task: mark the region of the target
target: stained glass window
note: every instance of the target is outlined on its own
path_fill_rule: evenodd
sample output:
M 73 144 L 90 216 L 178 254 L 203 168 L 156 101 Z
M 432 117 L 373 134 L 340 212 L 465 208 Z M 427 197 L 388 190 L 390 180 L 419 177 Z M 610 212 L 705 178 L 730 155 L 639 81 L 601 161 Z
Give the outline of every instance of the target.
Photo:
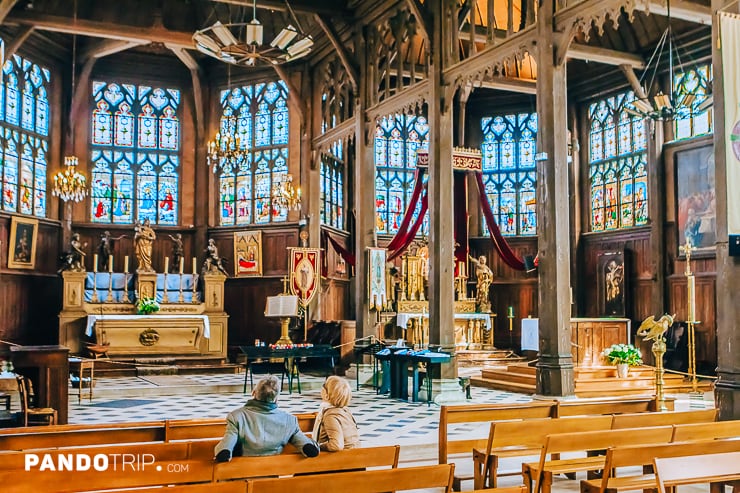
M 589 107 L 590 130 L 589 143 L 591 218 L 591 231 L 602 231 L 646 225 L 648 220 L 648 203 L 646 150 L 647 146 L 644 120 L 631 115 L 624 110 L 625 105 L 634 99 L 634 94 L 630 91 L 592 103 Z
M 0 161 L 0 182 L 2 186 L 2 210 L 41 217 L 46 217 L 46 197 L 47 156 L 49 145 L 49 125 L 50 111 L 47 90 L 50 84 L 50 71 L 18 55 L 13 55 L 2 67 L 3 77 L 0 83 Z M 0 50 L 4 48 L 0 40 Z
M 220 125 L 221 132 L 235 132 L 239 138 L 241 148 L 246 151 L 246 158 L 233 167 L 222 163 L 222 172 L 219 178 L 219 197 L 220 225 L 225 226 L 248 224 L 261 224 L 287 221 L 288 209 L 275 203 L 272 199 L 284 178 L 288 175 L 288 127 L 287 88 L 283 80 L 246 86 L 221 91 L 220 99 L 222 110 Z
M 320 193 L 321 205 L 320 215 L 321 223 L 331 226 L 338 229 L 342 229 L 344 225 L 344 176 L 345 164 L 343 143 L 340 139 L 333 144 L 330 152 L 323 152 L 321 159 L 321 189 Z
M 180 125 L 178 113 L 180 104 L 180 93 L 179 89 L 154 87 L 143 85 L 94 81 L 92 87 L 94 106 L 92 117 L 90 160 L 92 169 L 91 190 L 91 221 L 97 223 L 129 224 L 149 219 L 152 224 L 168 225 L 178 225 Z
M 677 114 L 674 120 L 675 139 L 682 139 L 710 133 L 713 131 L 713 115 L 711 107 L 702 111 L 701 105 L 706 101 L 708 96 L 711 92 L 712 77 L 713 77 L 711 64 L 705 64 L 674 74 L 673 89 L 675 99 L 678 105 Z M 686 97 L 693 94 L 693 97 Z
M 482 154 L 483 180 L 490 205 L 499 228 L 504 235 L 535 235 L 537 226 L 536 207 L 536 163 L 534 158 L 537 129 L 537 115 L 533 113 L 520 113 L 500 116 L 482 118 L 481 123 L 483 133 Z M 482 230 L 486 235 L 490 233 L 482 217 Z
M 376 232 L 380 234 L 395 234 L 399 228 L 413 191 L 417 149 L 428 149 L 428 125 L 425 116 L 398 114 L 393 117 L 384 117 L 376 128 L 375 149 L 376 181 L 375 185 L 376 205 Z M 422 233 L 427 234 L 429 221 L 425 218 L 422 228 Z M 418 215 L 421 201 L 418 200 L 414 218 Z

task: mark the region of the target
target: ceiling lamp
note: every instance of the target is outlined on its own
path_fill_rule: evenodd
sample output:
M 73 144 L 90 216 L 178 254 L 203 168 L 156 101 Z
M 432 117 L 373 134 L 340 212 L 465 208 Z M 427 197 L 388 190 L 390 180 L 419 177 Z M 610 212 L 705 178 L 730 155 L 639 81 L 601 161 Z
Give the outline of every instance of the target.
M 286 208 L 289 210 L 300 210 L 301 206 L 301 191 L 300 187 L 296 188 L 293 185 L 293 178 L 291 174 L 283 175 L 283 178 L 277 187 L 273 189 L 272 197 L 273 207 Z
M 249 22 L 223 24 L 219 20 L 212 25 L 194 33 L 193 38 L 197 49 L 203 53 L 224 62 L 236 65 L 252 66 L 276 64 L 287 62 L 301 58 L 311 52 L 314 42 L 310 35 L 304 34 L 296 17 L 287 1 L 286 6 L 298 28 L 290 24 L 283 28 L 269 44 L 264 44 L 264 27 L 256 17 L 256 0 L 253 0 L 253 19 Z
M 67 156 L 64 158 L 65 170 L 57 173 L 54 177 L 54 185 L 52 191 L 52 195 L 61 198 L 64 202 L 71 201 L 78 202 L 84 199 L 87 194 L 86 177 L 77 171 L 78 158 L 74 156 Z
M 640 85 L 643 89 L 643 94 L 648 97 L 636 99 L 628 104 L 624 109 L 630 114 L 639 118 L 650 118 L 654 120 L 668 120 L 678 117 L 685 117 L 692 113 L 700 113 L 707 110 L 712 103 L 710 97 L 693 107 L 697 95 L 693 93 L 686 93 L 679 96 L 675 95 L 673 88 L 675 83 L 674 70 L 674 51 L 680 67 L 681 62 L 678 50 L 674 47 L 674 43 L 671 20 L 670 0 L 667 0 L 667 14 L 668 24 L 657 44 L 640 79 Z M 671 95 L 666 95 L 660 89 L 652 97 L 648 96 L 655 91 L 653 90 L 661 60 L 664 56 L 668 57 L 669 78 L 671 86 Z M 646 77 L 650 74 L 649 84 L 644 84 Z

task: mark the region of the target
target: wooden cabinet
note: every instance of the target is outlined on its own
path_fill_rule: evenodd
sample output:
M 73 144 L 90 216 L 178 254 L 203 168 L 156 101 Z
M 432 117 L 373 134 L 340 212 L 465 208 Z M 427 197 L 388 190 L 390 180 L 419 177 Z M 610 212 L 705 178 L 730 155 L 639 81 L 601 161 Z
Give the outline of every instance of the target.
M 12 361 L 16 372 L 30 379 L 33 385 L 35 393 L 35 407 L 50 407 L 58 410 L 58 417 L 57 424 L 68 424 L 68 398 L 69 364 L 68 359 L 69 349 L 63 346 L 49 345 L 43 346 L 19 346 L 11 347 Z
M 602 355 L 604 349 L 612 345 L 621 343 L 625 344 L 630 342 L 630 320 L 617 318 L 580 318 L 571 320 L 571 349 L 574 366 L 602 366 L 607 364 Z

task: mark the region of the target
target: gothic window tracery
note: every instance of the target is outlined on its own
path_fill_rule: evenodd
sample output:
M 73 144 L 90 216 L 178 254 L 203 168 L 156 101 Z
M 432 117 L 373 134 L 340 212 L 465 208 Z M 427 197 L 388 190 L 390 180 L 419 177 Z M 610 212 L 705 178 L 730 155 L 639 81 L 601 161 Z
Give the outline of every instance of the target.
M 711 108 L 700 112 L 700 107 L 706 100 L 711 92 L 712 79 L 713 75 L 710 63 L 699 66 L 675 73 L 673 82 L 674 100 L 683 101 L 686 95 L 691 94 L 695 96 L 689 104 L 683 104 L 678 108 L 677 115 L 674 119 L 674 135 L 675 139 L 689 138 L 713 132 L 713 113 Z
M 338 140 L 333 144 L 328 152 L 323 152 L 321 158 L 321 190 L 320 194 L 321 206 L 320 215 L 321 223 L 339 229 L 343 229 L 345 220 L 344 189 L 346 162 L 346 145 L 342 140 Z

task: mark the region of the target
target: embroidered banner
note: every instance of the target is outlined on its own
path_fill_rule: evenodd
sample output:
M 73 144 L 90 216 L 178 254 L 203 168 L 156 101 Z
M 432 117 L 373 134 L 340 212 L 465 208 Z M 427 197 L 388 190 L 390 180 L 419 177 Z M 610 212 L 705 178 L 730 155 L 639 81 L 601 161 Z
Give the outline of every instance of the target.
M 290 249 L 290 282 L 291 292 L 299 298 L 302 306 L 307 306 L 310 302 L 318 289 L 320 277 L 320 249 L 316 248 L 296 248 L 294 247 Z
M 726 13 L 720 13 L 721 52 L 722 56 L 725 109 L 725 134 L 727 185 L 740 183 L 740 16 Z M 740 235 L 740 194 L 731 186 L 727 186 L 728 230 L 729 235 Z

